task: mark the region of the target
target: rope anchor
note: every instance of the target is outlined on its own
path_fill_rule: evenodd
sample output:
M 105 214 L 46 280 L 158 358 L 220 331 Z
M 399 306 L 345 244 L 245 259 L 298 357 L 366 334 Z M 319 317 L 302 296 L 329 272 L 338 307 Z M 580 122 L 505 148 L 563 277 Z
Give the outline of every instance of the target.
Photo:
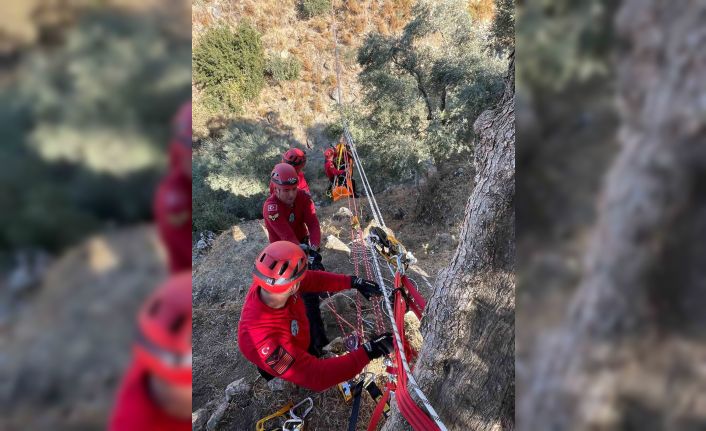
M 400 271 L 404 273 L 410 264 L 415 264 L 417 260 L 396 238 L 392 232 L 388 232 L 384 229 L 378 226 L 373 226 L 370 230 L 367 238 L 372 244 L 376 251 L 389 263 L 393 265 Z

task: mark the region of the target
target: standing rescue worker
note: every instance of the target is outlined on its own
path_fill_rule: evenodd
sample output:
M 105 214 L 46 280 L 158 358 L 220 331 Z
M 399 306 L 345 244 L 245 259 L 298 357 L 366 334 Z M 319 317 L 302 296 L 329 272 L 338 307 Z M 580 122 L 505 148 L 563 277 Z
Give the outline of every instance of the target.
M 263 205 L 263 215 L 270 242 L 284 240 L 300 244 L 307 244 L 312 248 L 318 251 L 321 237 L 320 227 L 313 202 L 306 192 L 297 188 L 298 182 L 298 175 L 294 167 L 285 163 L 278 163 L 274 168 L 271 174 L 270 185 L 274 191 Z
M 329 186 L 326 193 L 331 198 L 334 184 L 341 185 L 346 185 L 346 171 L 345 169 L 352 161 L 349 151 L 348 152 L 347 146 L 345 153 L 339 162 L 336 158 L 336 150 L 333 148 L 329 148 L 324 151 L 325 163 L 324 167 L 325 173 L 329 180 Z M 351 184 L 354 197 L 358 198 L 359 196 L 356 189 L 355 179 L 351 178 Z
M 192 146 L 192 138 L 191 101 L 181 107 L 174 121 L 174 128 L 169 147 L 169 168 L 167 174 L 160 183 L 155 194 L 153 205 L 153 211 L 160 237 L 167 251 L 170 272 L 174 273 L 191 269 L 192 197 L 192 173 L 191 168 Z
M 306 164 L 306 155 L 304 151 L 298 148 L 292 148 L 285 152 L 282 158 L 282 163 L 286 163 L 292 165 L 295 169 L 298 175 L 298 189 L 304 190 L 308 194 L 311 196 L 311 193 L 307 182 L 304 176 L 303 170 Z
M 311 341 L 305 308 L 299 297 L 299 291 L 312 293 L 340 291 L 351 288 L 357 289 L 367 298 L 382 295 L 377 283 L 357 277 L 320 271 L 307 271 L 307 257 L 303 250 L 295 244 L 285 241 L 277 241 L 267 246 L 256 259 L 253 271 L 253 281 L 243 306 L 238 328 L 238 348 L 248 360 L 257 366 L 261 374 L 267 379 L 278 377 L 314 391 L 321 391 L 355 376 L 373 359 L 389 354 L 393 349 L 392 335 L 388 333 L 378 336 L 352 352 L 335 358 L 320 359 L 308 353 Z
M 294 167 L 285 163 L 276 164 L 271 174 L 271 185 L 273 192 L 263 205 L 263 216 L 268 234 L 270 243 L 282 240 L 291 242 L 302 247 L 313 251 L 312 256 L 319 251 L 321 235 L 319 223 L 311 197 L 304 191 L 297 188 L 298 176 Z M 322 356 L 324 347 L 329 343 L 322 320 L 320 308 L 320 299 L 318 294 L 304 294 L 303 299 L 305 303 L 310 327 L 312 342 L 310 353 L 316 356 Z
M 109 427 L 109 431 L 168 431 L 191 430 L 192 350 L 192 325 L 191 272 L 187 271 L 172 276 L 152 294 L 144 304 L 138 316 L 138 329 L 134 347 L 133 359 L 123 379 L 111 417 Z
M 306 163 L 306 154 L 301 150 L 297 148 L 292 148 L 284 153 L 282 157 L 281 163 L 285 163 L 294 167 L 297 173 L 298 182 L 297 184 L 297 188 L 306 192 L 311 197 L 311 193 L 308 184 L 304 176 L 303 169 Z M 274 186 L 270 183 L 270 194 L 274 194 Z
M 329 180 L 329 191 L 332 187 L 335 179 L 339 176 L 345 176 L 346 171 L 337 168 L 334 163 L 334 157 L 335 151 L 333 148 L 329 148 L 324 151 L 325 163 L 324 169 L 325 173 Z

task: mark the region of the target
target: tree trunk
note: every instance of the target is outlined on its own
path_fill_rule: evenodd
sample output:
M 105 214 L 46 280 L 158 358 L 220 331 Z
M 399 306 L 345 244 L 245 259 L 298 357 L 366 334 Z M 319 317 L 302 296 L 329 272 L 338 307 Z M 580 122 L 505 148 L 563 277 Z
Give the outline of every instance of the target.
M 459 245 L 449 266 L 440 274 L 428 303 L 422 323 L 424 341 L 414 373 L 418 383 L 449 430 L 508 430 L 514 428 L 514 354 L 515 242 L 513 198 L 514 193 L 515 120 L 514 103 L 514 52 L 511 57 L 504 95 L 496 108 L 482 113 L 475 122 L 474 129 L 479 136 L 475 144 L 476 185 L 468 201 Z M 383 429 L 396 431 L 410 428 L 396 409 Z
M 706 10 L 703 3 L 631 0 L 624 2 L 616 24 L 629 50 L 619 56 L 619 103 L 622 121 L 619 137 L 622 148 L 608 174 L 601 200 L 597 224 L 585 256 L 584 273 L 562 330 L 537 352 L 528 388 L 521 391 L 518 425 L 525 430 L 701 429 L 704 425 L 703 407 L 706 403 L 706 376 L 695 366 L 706 351 L 702 333 L 706 323 L 705 260 L 702 246 L 686 245 L 706 234 L 704 192 L 706 173 L 706 122 L 703 80 L 706 73 L 706 52 L 699 48 L 706 39 L 702 18 Z

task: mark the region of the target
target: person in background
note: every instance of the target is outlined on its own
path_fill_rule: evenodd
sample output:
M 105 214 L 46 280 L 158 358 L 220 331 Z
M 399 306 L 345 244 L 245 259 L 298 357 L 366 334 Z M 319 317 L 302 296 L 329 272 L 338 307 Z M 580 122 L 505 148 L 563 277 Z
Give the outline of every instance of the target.
M 335 185 L 341 186 L 346 185 L 346 167 L 350 165 L 353 161 L 349 150 L 342 139 L 338 146 L 343 146 L 346 150 L 342 157 L 337 157 L 336 148 L 329 148 L 324 151 L 325 164 L 324 167 L 325 173 L 329 180 L 329 186 L 326 192 L 327 197 L 332 197 L 332 192 Z M 351 178 L 351 184 L 353 195 L 356 198 L 360 197 L 357 191 L 355 179 Z
M 342 183 L 345 181 L 345 170 L 339 169 L 335 166 L 334 159 L 335 152 L 334 148 L 329 148 L 324 151 L 325 162 L 324 169 L 325 173 L 329 180 L 329 185 L 326 194 L 330 197 L 334 182 L 339 178 L 338 181 Z
M 291 148 L 283 154 L 282 163 L 286 163 L 292 165 L 295 169 L 298 175 L 298 183 L 297 185 L 298 189 L 303 190 L 311 196 L 311 193 L 303 171 L 307 161 L 305 152 L 298 148 Z
M 169 166 L 167 174 L 158 185 L 153 202 L 153 210 L 159 235 L 166 249 L 170 274 L 191 269 L 192 213 L 192 173 L 191 169 L 192 149 L 192 137 L 191 102 L 186 102 L 179 110 L 174 120 L 172 136 L 169 146 Z

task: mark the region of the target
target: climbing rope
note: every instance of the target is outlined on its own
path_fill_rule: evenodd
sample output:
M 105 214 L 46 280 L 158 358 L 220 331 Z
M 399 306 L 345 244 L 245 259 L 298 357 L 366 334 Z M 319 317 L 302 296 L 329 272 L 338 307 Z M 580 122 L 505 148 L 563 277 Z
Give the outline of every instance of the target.
M 383 301 L 393 330 L 395 343 L 395 360 L 397 364 L 398 386 L 397 397 L 401 412 L 411 424 L 423 427 L 422 429 L 436 429 L 447 431 L 445 426 L 412 375 L 405 351 L 407 347 L 403 337 L 404 327 L 403 317 L 404 313 L 401 309 L 405 305 L 399 290 L 395 290 L 395 299 L 402 302 L 397 309 L 396 315 L 390 300 L 391 293 L 384 280 L 374 245 L 369 239 L 363 240 L 360 226 L 358 226 L 359 236 L 353 240 L 351 245 L 365 243 L 370 254 L 372 263 L 372 272 L 383 292 Z M 376 224 L 382 228 L 386 227 L 383 217 L 352 137 L 343 107 L 343 93 L 341 87 L 340 67 L 335 14 L 332 14 L 336 79 L 337 104 L 343 125 L 343 135 L 352 158 L 360 177 L 362 186 Z M 395 278 L 395 287 L 405 279 L 404 268 L 400 259 L 395 272 L 388 263 L 391 273 Z M 411 387 L 418 397 L 428 413 L 428 417 L 421 412 L 407 392 L 406 387 Z M 412 311 L 421 313 L 423 306 L 418 297 L 414 299 L 417 309 Z M 356 211 L 355 216 L 359 216 L 358 209 L 355 205 L 355 197 L 353 197 L 354 207 Z M 363 252 L 363 261 L 368 262 Z M 400 327 L 400 315 L 402 320 Z

